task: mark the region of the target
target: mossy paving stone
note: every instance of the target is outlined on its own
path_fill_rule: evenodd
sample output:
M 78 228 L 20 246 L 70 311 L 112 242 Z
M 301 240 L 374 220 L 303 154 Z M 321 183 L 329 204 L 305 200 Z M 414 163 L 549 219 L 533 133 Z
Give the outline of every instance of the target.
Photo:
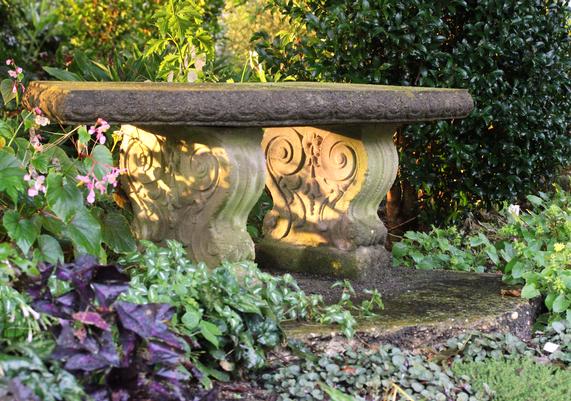
M 380 269 L 378 276 L 366 282 L 354 282 L 353 286 L 357 294 L 354 304 L 367 297 L 365 289 L 376 289 L 381 293 L 385 307 L 376 318 L 360 321 L 355 338 L 350 340 L 343 337 L 338 327 L 294 322 L 287 323 L 285 327 L 288 338 L 301 340 L 309 344 L 316 350 L 330 352 L 345 349 L 349 346 L 370 345 L 389 342 L 405 349 L 418 349 L 440 344 L 453 337 L 462 333 L 477 330 L 487 332 L 509 332 L 524 339 L 530 338 L 532 324 L 540 305 L 517 297 L 503 295 L 501 290 L 507 288 L 499 275 L 444 271 L 424 271 L 400 268 Z M 308 293 L 320 293 L 330 303 L 339 298 L 340 288 L 330 289 L 335 280 L 294 274 L 302 289 Z

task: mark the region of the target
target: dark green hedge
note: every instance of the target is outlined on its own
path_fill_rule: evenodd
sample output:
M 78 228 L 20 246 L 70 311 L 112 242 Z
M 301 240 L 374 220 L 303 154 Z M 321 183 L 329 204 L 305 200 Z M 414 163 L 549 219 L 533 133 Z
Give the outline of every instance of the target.
M 558 167 L 571 164 L 570 31 L 569 22 L 570 10 L 566 0 L 475 0 L 471 1 L 453 0 L 270 0 L 271 7 L 289 16 L 298 27 L 293 31 L 274 38 L 258 35 L 258 52 L 272 72 L 281 72 L 303 80 L 312 80 L 422 86 L 467 88 L 474 97 L 477 109 L 465 120 L 412 126 L 405 129 L 401 141 L 401 176 L 423 191 L 424 204 L 441 215 L 483 203 L 487 205 L 503 200 L 513 201 L 546 185 L 557 172 Z

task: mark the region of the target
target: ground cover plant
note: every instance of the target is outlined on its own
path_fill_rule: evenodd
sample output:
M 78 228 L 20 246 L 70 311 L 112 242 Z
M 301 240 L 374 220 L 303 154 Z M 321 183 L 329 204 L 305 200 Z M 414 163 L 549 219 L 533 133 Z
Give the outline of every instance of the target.
M 521 401 L 546 399 L 551 400 L 563 400 L 571 398 L 571 389 L 569 385 L 571 378 L 571 370 L 563 370 L 553 366 L 539 364 L 531 358 L 519 358 L 511 360 L 495 360 L 473 363 L 460 363 L 455 365 L 453 369 L 456 375 L 473 377 L 472 386 L 479 391 L 488 391 L 494 395 L 494 400 L 501 401 Z
M 378 293 L 374 293 L 360 305 L 353 305 L 350 299 L 352 288 L 346 286 L 339 304 L 326 305 L 320 295 L 305 295 L 291 275 L 275 276 L 262 272 L 251 262 L 227 263 L 211 271 L 202 263 L 191 263 L 180 243 L 169 241 L 165 249 L 144 241 L 144 250 L 126 256 L 118 261 L 127 266 L 131 276 L 129 290 L 120 298 L 139 304 L 156 303 L 167 303 L 175 308 L 176 313 L 171 325 L 175 331 L 191 340 L 190 358 L 205 375 L 220 379 L 227 379 L 230 375 L 243 374 L 243 370 L 263 368 L 266 364 L 266 352 L 283 344 L 285 338 L 281 325 L 284 321 L 297 320 L 312 321 L 325 324 L 339 324 L 344 335 L 352 337 L 356 326 L 356 318 L 377 313 L 383 305 Z
M 432 349 L 417 350 L 414 354 L 391 345 L 367 345 L 332 355 L 328 354 L 313 355 L 307 352 L 298 360 L 264 374 L 261 379 L 266 388 L 278 394 L 278 400 L 320 400 L 330 398 L 335 401 L 382 400 L 446 401 L 450 400 L 479 401 L 502 399 L 511 399 L 505 397 L 521 395 L 526 383 L 522 382 L 523 376 L 529 380 L 528 384 L 537 386 L 527 391 L 528 395 L 535 394 L 539 397 L 520 398 L 527 401 L 540 401 L 545 393 L 545 386 L 550 386 L 551 400 L 567 400 L 570 389 L 568 383 L 570 372 L 569 368 L 571 323 L 558 322 L 543 332 L 537 332 L 532 340 L 526 343 L 511 334 L 485 333 L 474 332 L 451 339 L 445 345 Z M 547 342 L 556 345 L 557 350 L 546 348 Z M 344 391 L 331 394 L 331 388 Z M 546 361 L 556 362 L 547 366 Z

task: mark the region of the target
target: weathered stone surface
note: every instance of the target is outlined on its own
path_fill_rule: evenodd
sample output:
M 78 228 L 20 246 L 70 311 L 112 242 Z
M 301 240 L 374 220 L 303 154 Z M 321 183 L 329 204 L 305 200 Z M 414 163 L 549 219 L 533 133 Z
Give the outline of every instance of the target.
M 330 277 L 365 280 L 370 276 L 374 276 L 377 269 L 383 268 L 391 265 L 391 255 L 383 245 L 369 246 L 361 246 L 353 250 L 347 251 L 327 246 L 311 246 L 295 245 L 284 242 L 263 239 L 260 243 L 256 244 L 256 262 L 268 270 L 280 270 L 290 272 L 303 272 Z
M 134 230 L 139 238 L 161 242 L 167 239 L 175 239 L 185 244 L 191 257 L 196 261 L 203 261 L 212 267 L 218 266 L 222 260 L 235 261 L 254 259 L 254 245 L 245 227 L 248 215 L 263 191 L 265 178 L 264 159 L 259 145 L 262 137 L 262 129 L 252 128 L 234 129 L 231 133 L 225 128 L 210 128 L 159 126 L 143 129 L 132 126 L 122 126 L 125 137 L 122 143 L 120 165 L 128 171 L 123 177 L 123 186 L 131 199 L 134 211 Z
M 364 277 L 368 270 L 383 260 L 390 261 L 383 248 L 386 239 L 387 231 L 377 214 L 378 207 L 395 179 L 398 167 L 398 154 L 391 138 L 397 126 L 386 124 L 370 126 L 348 126 L 327 128 L 303 127 L 266 129 L 262 145 L 266 157 L 267 175 L 266 184 L 272 195 L 274 206 L 264 219 L 264 240 L 258 247 L 258 261 L 264 266 L 286 270 L 316 272 L 345 277 Z
M 466 117 L 473 107 L 472 99 L 466 90 L 345 84 L 306 83 L 302 82 L 255 84 L 197 84 L 151 83 L 47 82 L 37 81 L 31 83 L 26 92 L 25 104 L 29 107 L 39 107 L 53 120 L 63 123 L 90 123 L 101 117 L 112 123 L 139 125 L 167 124 L 205 126 L 263 127 L 369 123 L 402 123 Z
M 357 300 L 367 298 L 364 289 L 377 288 L 382 295 L 385 306 L 379 317 L 371 320 L 364 320 L 359 323 L 355 339 L 349 340 L 340 335 L 338 327 L 295 323 L 286 324 L 287 337 L 303 340 L 322 350 L 334 351 L 336 347 L 344 347 L 362 342 L 370 344 L 389 342 L 407 348 L 420 348 L 443 343 L 448 339 L 462 333 L 477 330 L 487 332 L 510 332 L 522 338 L 529 338 L 532 324 L 539 305 L 520 298 L 503 296 L 500 291 L 504 287 L 499 276 L 487 274 L 464 273 L 445 271 L 421 271 L 408 269 L 392 268 L 385 271 L 376 278 L 370 278 L 366 281 L 356 282 L 354 286 L 358 294 Z M 296 276 L 305 292 L 323 294 L 327 301 L 334 302 L 339 295 L 339 291 L 329 289 L 334 280 L 302 276 Z

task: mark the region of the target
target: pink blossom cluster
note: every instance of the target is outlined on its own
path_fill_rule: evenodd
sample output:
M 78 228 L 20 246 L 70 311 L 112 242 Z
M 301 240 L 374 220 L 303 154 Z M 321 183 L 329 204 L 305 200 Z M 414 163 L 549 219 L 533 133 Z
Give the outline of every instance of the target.
M 92 204 L 95 200 L 95 190 L 99 190 L 102 195 L 106 192 L 107 186 L 109 184 L 116 188 L 118 181 L 118 176 L 126 170 L 114 167 L 106 174 L 101 178 L 103 179 L 98 179 L 92 171 L 86 175 L 79 175 L 76 177 L 79 182 L 85 184 L 89 191 L 86 199 L 88 203 Z
M 39 107 L 35 107 L 33 110 L 34 115 L 35 113 L 35 118 L 34 120 L 37 125 L 42 126 L 46 126 L 50 124 L 50 120 L 46 117 L 44 116 L 42 111 Z
M 36 131 L 36 127 L 31 127 L 29 131 L 29 137 L 30 143 L 36 151 L 41 152 L 43 151 L 43 146 L 41 142 L 42 138 Z M 36 107 L 33 111 L 35 115 L 35 124 L 38 126 L 45 126 L 50 123 L 49 118 L 45 117 L 40 109 Z
M 110 125 L 104 120 L 100 118 L 98 118 L 95 125 L 90 127 L 89 131 L 88 131 L 90 135 L 96 134 L 96 141 L 100 143 L 101 144 L 105 144 L 106 140 L 106 136 L 104 134 L 110 127 Z
M 35 129 L 32 126 L 29 131 L 29 139 L 30 143 L 37 152 L 42 152 L 43 150 L 43 144 L 40 142 L 42 138 L 41 135 L 37 134 Z
M 23 71 L 22 67 L 18 67 L 13 59 L 7 59 L 6 61 L 6 65 L 11 66 L 13 66 L 14 70 L 8 70 L 8 74 L 12 79 L 13 77 L 14 81 L 12 89 L 12 93 L 17 93 L 18 85 L 22 86 L 22 90 L 24 90 L 24 86 L 19 82 L 19 76 Z
M 37 173 L 32 167 L 29 171 L 24 177 L 24 181 L 28 182 L 30 186 L 28 190 L 28 195 L 31 197 L 35 197 L 41 192 L 46 194 L 46 190 L 45 181 L 46 177 Z

